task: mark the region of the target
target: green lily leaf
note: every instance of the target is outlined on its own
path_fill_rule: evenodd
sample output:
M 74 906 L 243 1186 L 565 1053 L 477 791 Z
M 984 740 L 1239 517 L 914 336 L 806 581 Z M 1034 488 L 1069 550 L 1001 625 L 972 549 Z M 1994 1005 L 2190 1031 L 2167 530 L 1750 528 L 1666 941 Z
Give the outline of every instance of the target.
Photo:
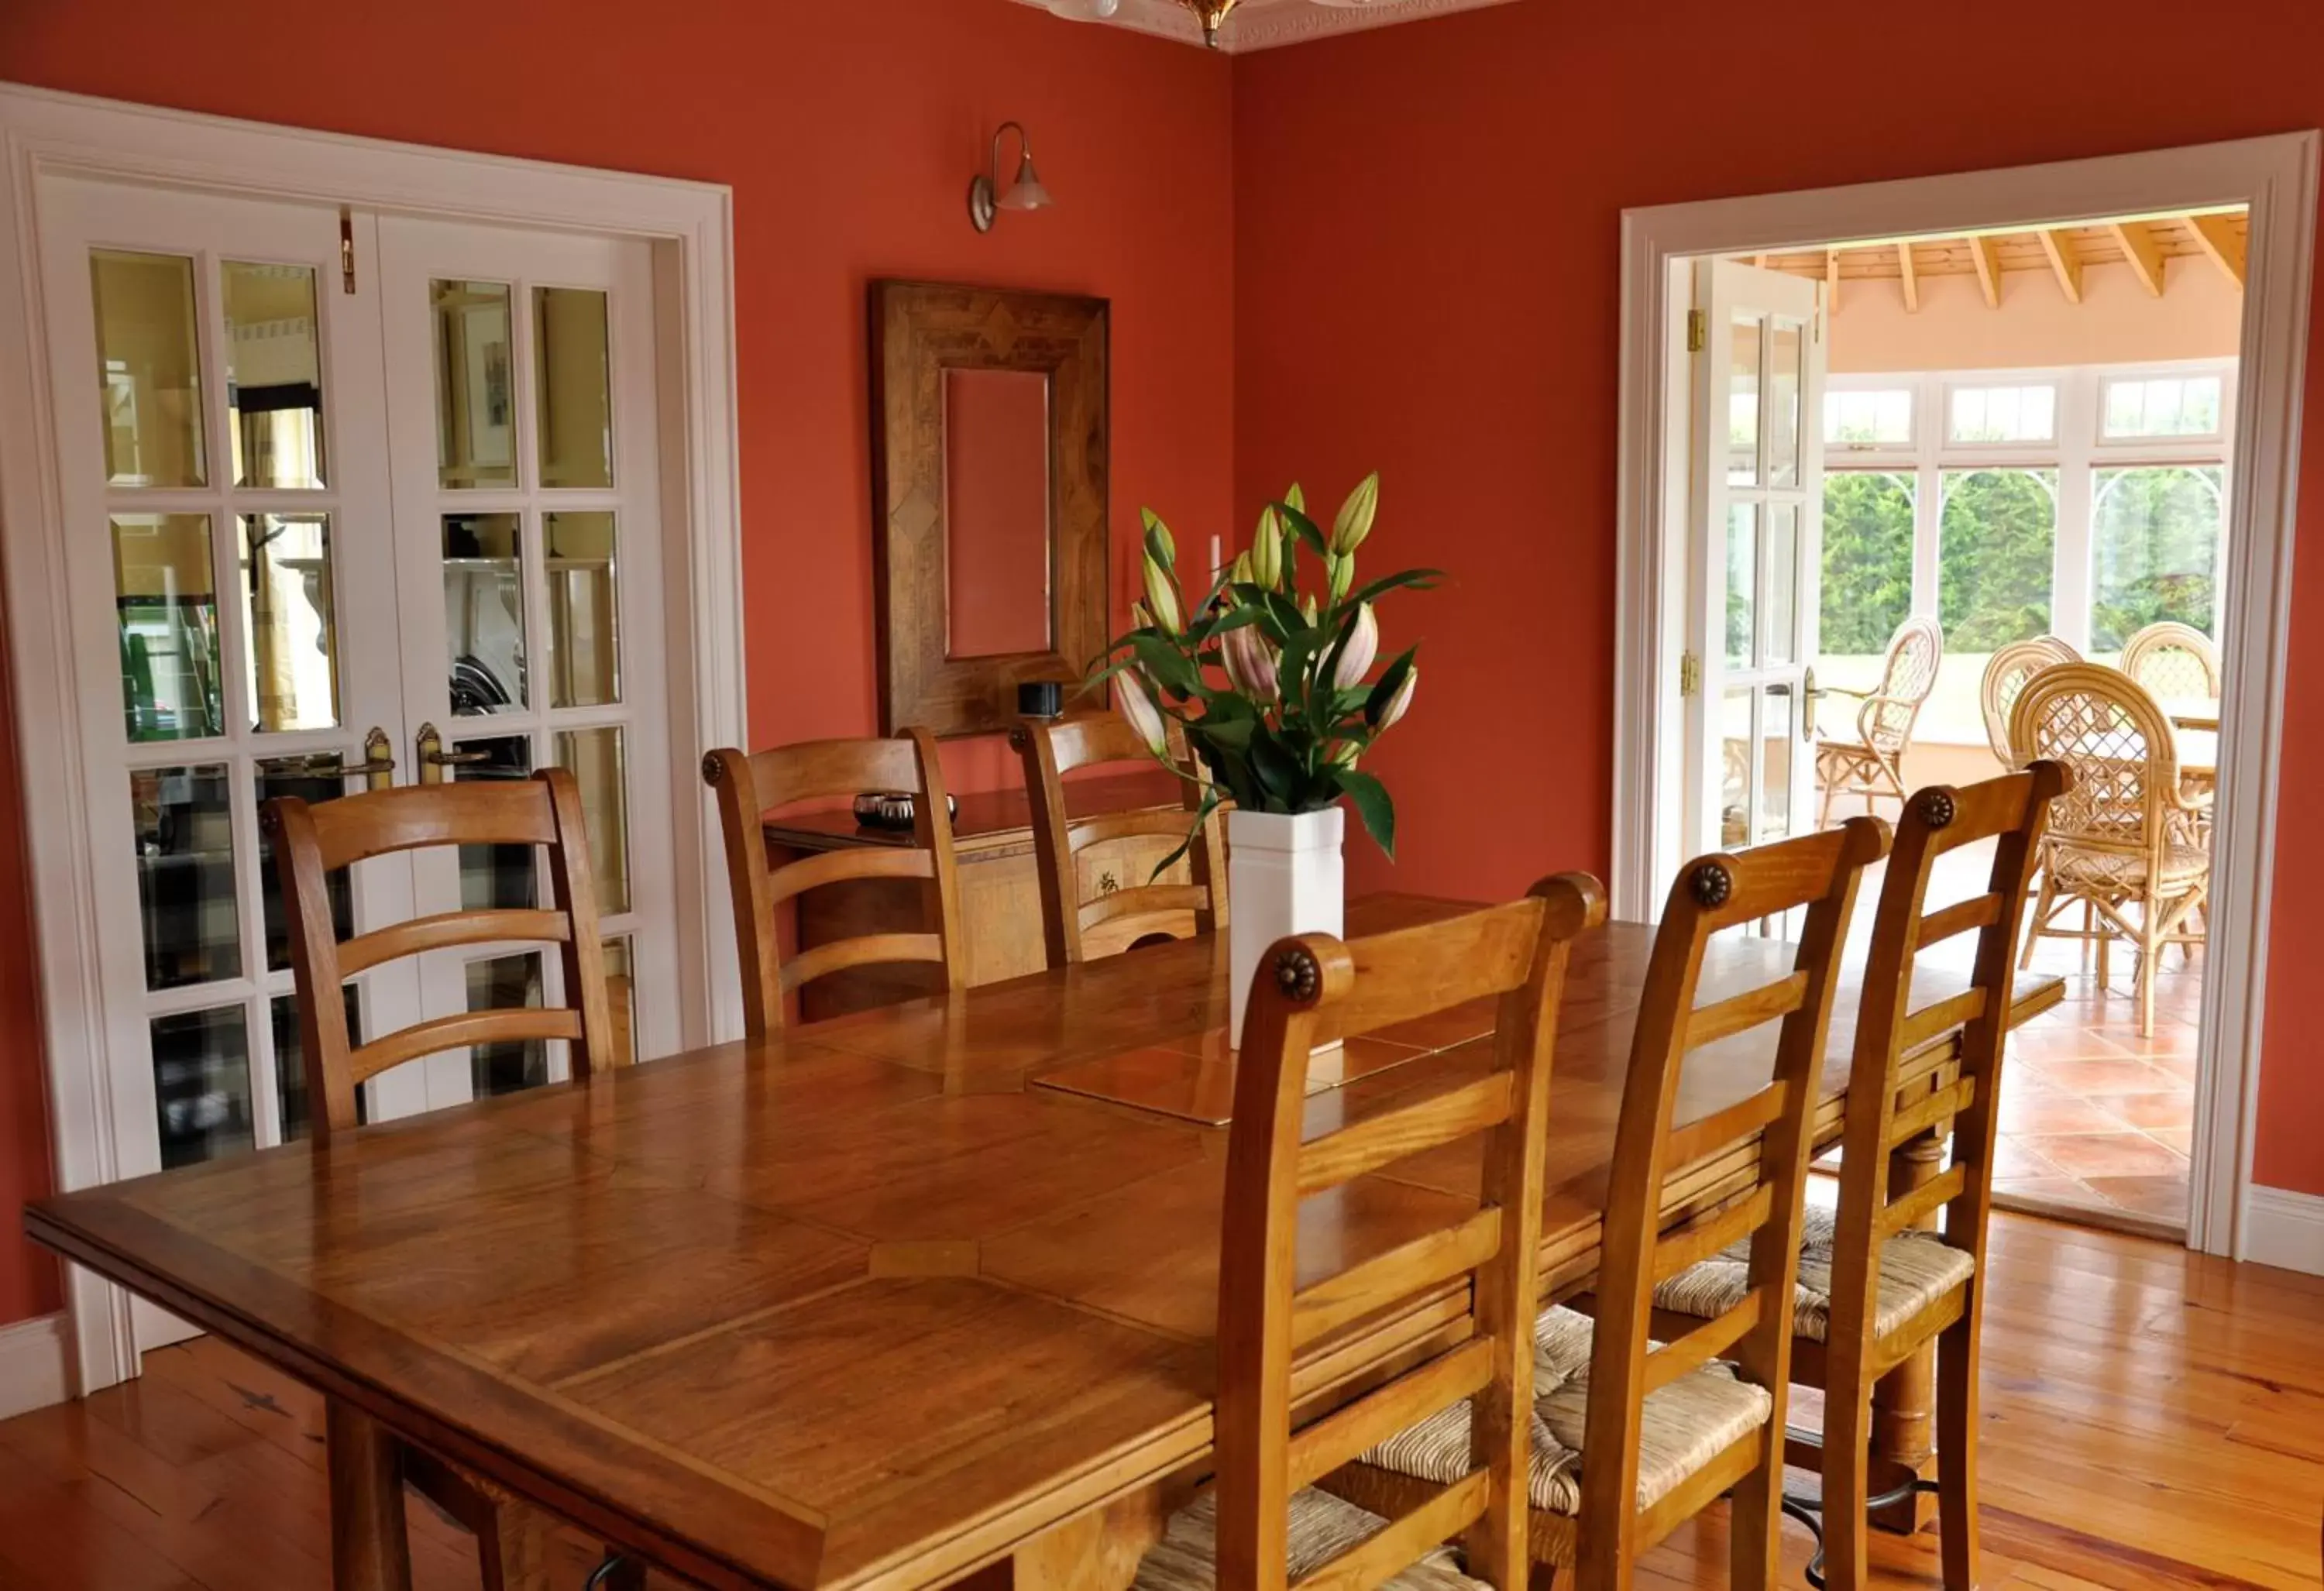
M 1395 859 L 1396 817 L 1393 802 L 1385 786 L 1374 776 L 1355 769 L 1338 770 L 1338 783 L 1355 808 L 1367 831 L 1391 861 Z

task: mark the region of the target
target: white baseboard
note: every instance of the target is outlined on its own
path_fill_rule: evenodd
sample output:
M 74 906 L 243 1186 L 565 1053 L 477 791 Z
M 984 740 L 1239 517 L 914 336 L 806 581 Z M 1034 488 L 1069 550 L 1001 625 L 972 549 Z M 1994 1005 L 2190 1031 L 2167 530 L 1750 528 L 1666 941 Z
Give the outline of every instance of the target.
M 2254 1185 L 2248 1190 L 2243 1246 L 2243 1259 L 2314 1274 L 2324 1274 L 2324 1197 Z
M 0 1420 L 65 1402 L 69 1396 L 67 1316 L 58 1313 L 0 1328 Z

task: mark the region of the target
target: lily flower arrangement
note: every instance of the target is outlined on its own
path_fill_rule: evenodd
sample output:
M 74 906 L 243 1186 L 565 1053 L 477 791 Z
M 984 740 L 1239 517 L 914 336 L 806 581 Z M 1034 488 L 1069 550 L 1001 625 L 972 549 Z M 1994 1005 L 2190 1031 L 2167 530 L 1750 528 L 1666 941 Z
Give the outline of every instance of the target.
M 1144 510 L 1143 602 L 1132 606 L 1137 627 L 1113 642 L 1089 678 L 1093 689 L 1113 678 L 1119 709 L 1158 759 L 1169 764 L 1168 725 L 1176 722 L 1211 777 L 1194 826 L 1197 830 L 1224 798 L 1244 811 L 1289 814 L 1321 811 L 1345 796 L 1382 851 L 1394 858 L 1397 816 L 1382 782 L 1359 766 L 1374 743 L 1408 712 L 1418 683 L 1417 646 L 1402 650 L 1374 676 L 1382 637 L 1375 603 L 1392 590 L 1433 588 L 1441 572 L 1409 569 L 1356 586 L 1356 552 L 1371 532 L 1379 504 L 1377 472 L 1359 484 L 1343 503 L 1328 535 L 1309 517 L 1299 485 L 1264 509 L 1250 544 L 1190 603 L 1179 575 L 1174 537 L 1158 515 Z M 1302 553 L 1314 571 L 1303 591 Z

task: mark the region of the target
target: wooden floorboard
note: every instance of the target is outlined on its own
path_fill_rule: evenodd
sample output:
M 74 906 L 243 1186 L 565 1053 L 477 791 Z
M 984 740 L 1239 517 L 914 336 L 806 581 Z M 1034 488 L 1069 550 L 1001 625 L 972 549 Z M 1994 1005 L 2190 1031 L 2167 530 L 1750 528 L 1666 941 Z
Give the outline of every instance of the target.
M 2005 1215 L 1997 1219 L 1985 1340 L 1982 1583 L 1987 1591 L 2154 1591 L 2318 1586 L 2324 1511 L 2324 1279 L 2216 1261 L 2158 1243 Z M 18 1591 L 322 1591 L 328 1582 L 320 1408 L 310 1393 L 271 1369 L 213 1341 L 200 1340 L 149 1356 L 143 1379 L 83 1402 L 0 1422 L 0 1589 Z M 1720 1509 L 1651 1554 L 1639 1577 L 1641 1591 L 1726 1586 L 1727 1544 Z M 472 1546 L 457 1527 L 411 1499 L 416 1591 L 464 1591 L 479 1584 Z M 1911 1538 L 1875 1536 L 1877 1586 L 1940 1587 L 1935 1528 Z M 578 1586 L 595 1557 L 580 1539 L 566 1543 L 557 1583 Z M 1802 1586 L 1810 1539 L 1794 1526 L 1786 1533 L 1786 1585 Z

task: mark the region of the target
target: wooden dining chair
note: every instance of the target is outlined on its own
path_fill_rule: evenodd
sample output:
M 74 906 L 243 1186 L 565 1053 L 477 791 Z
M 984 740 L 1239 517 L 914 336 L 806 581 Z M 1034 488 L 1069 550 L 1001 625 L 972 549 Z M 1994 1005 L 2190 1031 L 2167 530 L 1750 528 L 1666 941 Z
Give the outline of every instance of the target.
M 1823 1570 L 1830 1591 L 1860 1591 L 1867 1583 L 1868 1514 L 1897 1497 L 1868 1495 L 1871 1399 L 1877 1382 L 1934 1341 L 1939 1346 L 1938 1451 L 1943 1585 L 1950 1591 L 1972 1591 L 1977 1554 L 1976 1463 L 1978 1323 L 2005 1037 L 2014 995 L 2018 932 L 2055 801 L 2073 782 L 2064 765 L 2043 759 L 2019 772 L 1962 788 L 1929 786 L 1908 801 L 1890 856 L 1866 966 L 1847 1101 L 1837 1209 L 1807 1211 L 1794 1309 L 1793 1381 L 1825 1391 L 1821 1450 Z M 1681 1321 L 1717 1318 L 1748 1290 L 1749 1254 L 1737 1246 L 1673 1276 L 1655 1289 L 1656 1310 Z M 1913 1005 L 1913 974 L 1923 952 L 1971 932 L 1978 935 L 1969 988 L 1938 1002 Z M 1952 851 L 1993 841 L 1982 891 L 1930 912 L 1926 903 L 1937 865 Z M 1892 1154 L 1914 1138 L 1951 1128 L 1950 1164 L 1932 1182 L 1907 1190 L 1891 1188 Z M 1957 1069 L 1905 1080 L 1904 1062 L 1952 1028 L 1960 1030 Z M 1927 1229 L 1928 1219 L 1942 1210 L 1943 1230 Z
M 910 963 L 934 965 L 946 989 L 965 988 L 965 964 L 952 820 L 936 742 L 927 731 L 908 728 L 899 739 L 813 740 L 748 754 L 734 749 L 714 750 L 703 759 L 703 776 L 715 794 L 725 846 L 747 1035 L 759 1039 L 783 1029 L 785 998 L 815 979 L 868 966 Z M 908 794 L 914 797 L 914 843 L 909 847 L 856 847 L 817 854 L 770 869 L 763 827 L 767 814 L 795 804 L 869 792 Z M 783 961 L 776 916 L 782 905 L 813 888 L 873 878 L 919 881 L 922 924 L 918 932 L 870 933 L 832 941 Z
M 1888 851 L 1887 825 L 1861 816 L 1834 830 L 1740 853 L 1702 857 L 1683 868 L 1665 907 L 1643 989 L 1609 1175 L 1601 1263 L 1589 1314 L 1561 1305 L 1538 1317 L 1528 1541 L 1536 1586 L 1628 1591 L 1637 1559 L 1680 1523 L 1732 1493 L 1730 1583 L 1738 1591 L 1766 1591 L 1776 1584 L 1791 1321 L 1812 1117 L 1849 918 L 1864 869 Z M 1376 1513 L 1397 1512 L 1449 1483 L 1463 1445 L 1460 1410 L 1435 1415 L 1370 1451 L 1329 1483 L 1338 1494 Z M 1805 906 L 1804 928 L 1789 971 L 1773 981 L 1696 1005 L 1707 943 L 1714 933 Z M 1769 1083 L 1689 1123 L 1675 1120 L 1685 1057 L 1779 1023 Z M 1733 1244 L 1747 1249 L 1745 1286 L 1733 1306 L 1663 1342 L 1652 1336 L 1655 1284 Z M 1720 1200 L 1665 1228 L 1670 1209 L 1688 1195 L 1669 1176 L 1727 1149 L 1739 1163 Z
M 2210 886 L 2210 853 L 2202 830 L 2209 805 L 2188 795 L 2178 763 L 2175 733 L 2156 699 L 2125 674 L 2098 665 L 2078 664 L 2047 669 L 2029 682 L 2013 713 L 2012 742 L 2023 762 L 2051 759 L 2064 765 L 2073 777 L 2070 790 L 2057 802 L 2043 848 L 2041 884 L 2020 965 L 2030 965 L 2042 937 L 2096 943 L 2097 983 L 2102 992 L 2109 987 L 2109 949 L 2116 939 L 2128 940 L 2138 952 L 2135 992 L 2141 1036 L 2153 1034 L 2153 970 L 2165 946 L 2202 943 L 2201 921 Z M 2062 927 L 2061 918 L 2078 903 L 2089 908 L 2083 928 Z
M 2010 738 L 2012 711 L 2027 681 L 2045 668 L 2082 660 L 2074 648 L 2056 636 L 2047 635 L 2005 645 L 1993 652 L 1980 682 L 1980 705 L 1989 746 L 2006 771 L 2019 767 Z
M 1526 1577 L 1527 1434 L 1552 1054 L 1571 944 L 1604 918 L 1603 891 L 1593 878 L 1567 874 L 1543 881 L 1524 900 L 1424 926 L 1345 943 L 1323 934 L 1284 939 L 1267 951 L 1255 975 L 1237 1071 L 1222 1226 L 1216 1351 L 1215 1480 L 1206 1494 L 1174 1516 L 1136 1575 L 1140 1591 L 1285 1591 L 1293 1585 L 1362 1591 L 1385 1584 L 1416 1591 L 1465 1591 L 1480 1583 L 1516 1591 Z M 1316 1043 L 1394 1025 L 1488 997 L 1499 1003 L 1489 1070 L 1303 1142 L 1308 1062 Z M 1327 1219 L 1342 1186 L 1446 1143 L 1482 1136 L 1481 1203 L 1451 1228 L 1418 1236 L 1300 1286 L 1302 1208 Z M 1415 1298 L 1473 1285 L 1473 1334 L 1319 1417 L 1294 1396 L 1294 1364 L 1342 1328 Z M 1442 1489 L 1385 1521 L 1313 1485 L 1421 1414 L 1450 1407 L 1466 1433 Z M 1466 1545 L 1465 1576 L 1441 1545 L 1456 1538 Z
M 2216 646 L 2202 631 L 2182 622 L 2161 621 L 2144 627 L 2127 639 L 2120 661 L 2120 669 L 2155 697 L 2164 700 L 2218 698 L 2221 695 L 2221 670 Z
M 322 1151 L 355 1132 L 359 1086 L 392 1068 L 445 1051 L 484 1044 L 564 1041 L 575 1078 L 627 1063 L 628 1051 L 612 1016 L 591 860 L 577 786 L 568 769 L 552 767 L 522 780 L 412 786 L 362 794 L 312 805 L 296 796 L 272 798 L 262 805 L 261 824 L 276 849 L 291 956 L 313 1141 Z M 364 1479 L 385 1464 L 475 1535 L 485 1591 L 546 1591 L 554 1522 L 489 1482 L 424 1449 L 394 1441 L 352 1408 L 334 1398 L 326 1404 L 327 1453 L 335 1488 L 361 1495 Z M 337 940 L 327 876 L 374 857 L 421 849 L 461 845 L 539 846 L 546 851 L 552 905 L 545 909 L 488 908 L 432 915 Z M 354 1045 L 341 991 L 346 979 L 384 963 L 432 951 L 507 943 L 556 944 L 560 954 L 566 1006 L 509 1007 L 439 1016 Z M 642 1585 L 624 1565 L 617 1586 Z
M 1185 841 L 1207 785 L 1172 725 L 1171 759 L 1184 773 L 1179 805 L 1075 816 L 1068 809 L 1065 775 L 1093 768 L 1138 764 L 1151 769 L 1156 759 L 1130 725 L 1111 713 L 1021 725 L 1010 736 L 1022 759 L 1031 816 L 1048 966 L 1055 969 L 1157 942 L 1223 931 L 1229 920 L 1221 815 L 1213 812 L 1194 827 L 1185 852 L 1190 883 L 1163 883 L 1141 877 L 1088 890 L 1082 854 L 1093 847 L 1140 837 Z
M 1823 791 L 1818 825 L 1828 825 L 1834 799 L 1841 794 L 1863 796 L 1868 814 L 1876 798 L 1893 797 L 1901 802 L 1904 796 L 1901 759 L 1909 747 L 1920 712 L 1936 682 L 1944 648 L 1942 630 L 1935 619 L 1923 615 L 1906 619 L 1891 638 L 1879 686 L 1869 694 L 1832 687 L 1833 694 L 1861 695 L 1854 738 L 1834 736 L 1819 741 L 1815 774 Z

